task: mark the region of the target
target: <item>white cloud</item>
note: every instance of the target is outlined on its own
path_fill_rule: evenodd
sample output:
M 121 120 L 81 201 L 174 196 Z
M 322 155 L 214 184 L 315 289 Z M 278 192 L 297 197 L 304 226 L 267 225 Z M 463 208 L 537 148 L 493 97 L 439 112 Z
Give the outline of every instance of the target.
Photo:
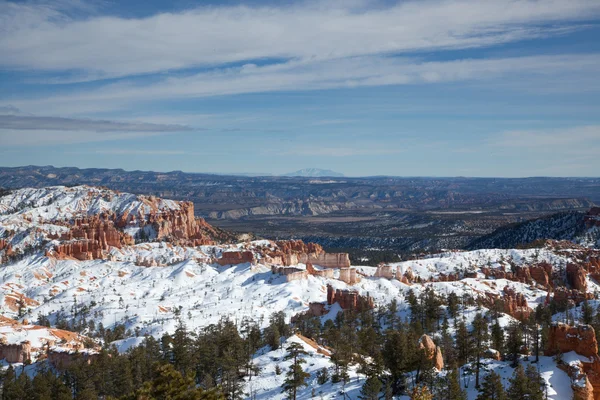
M 76 80 L 92 79 L 167 71 L 198 66 L 213 66 L 252 60 L 277 59 L 322 61 L 342 58 L 408 52 L 477 47 L 563 33 L 576 28 L 579 22 L 600 14 L 600 3 L 596 0 L 453 0 L 403 1 L 391 6 L 370 7 L 372 2 L 334 2 L 322 0 L 304 2 L 286 6 L 221 6 L 201 7 L 177 13 L 164 13 L 145 18 L 124 18 L 94 15 L 84 19 L 72 17 L 65 9 L 65 1 L 58 7 L 4 2 L 0 3 L 0 65 L 6 68 L 58 71 L 77 71 Z M 435 81 L 438 77 L 432 73 L 423 77 Z
M 143 122 L 129 122 L 102 120 L 82 119 L 38 116 L 3 115 L 0 109 L 0 130 L 7 129 L 20 131 L 37 130 L 81 131 L 100 132 L 174 132 L 189 131 L 193 130 L 190 126 L 174 124 L 159 124 Z
M 88 89 L 70 94 L 22 100 L 11 100 L 11 104 L 25 110 L 53 114 L 116 110 L 134 104 L 167 99 L 202 97 L 262 92 L 346 88 L 368 86 L 444 83 L 451 82 L 498 82 L 518 88 L 519 82 L 527 82 L 529 90 L 535 81 L 541 91 L 560 80 L 566 91 L 597 87 L 597 71 L 600 64 L 600 55 L 573 54 L 568 55 L 537 56 L 485 59 L 471 59 L 437 62 L 424 62 L 414 59 L 395 57 L 371 56 L 312 61 L 292 61 L 264 66 L 244 67 L 207 71 L 183 77 L 172 77 L 148 83 L 116 83 L 93 90 Z M 571 80 L 576 80 L 576 85 L 565 85 Z

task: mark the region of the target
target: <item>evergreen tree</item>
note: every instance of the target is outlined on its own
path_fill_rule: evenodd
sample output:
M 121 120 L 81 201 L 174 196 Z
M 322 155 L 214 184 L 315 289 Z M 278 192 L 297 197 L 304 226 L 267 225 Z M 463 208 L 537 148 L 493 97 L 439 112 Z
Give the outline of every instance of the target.
M 287 392 L 289 399 L 296 400 L 297 392 L 298 388 L 302 386 L 307 386 L 306 380 L 310 375 L 303 370 L 302 365 L 306 360 L 301 357 L 307 354 L 300 343 L 292 342 L 286 349 L 289 353 L 285 356 L 285 360 L 292 360 L 289 370 L 286 374 L 286 378 L 283 387 L 283 391 Z
M 460 367 L 470 361 L 471 354 L 471 349 L 472 345 L 471 338 L 464 320 L 459 320 L 457 324 L 455 342 L 456 340 L 456 346 L 457 360 Z
M 512 321 L 508 327 L 507 351 L 511 358 L 513 367 L 516 367 L 519 359 L 518 356 L 523 345 L 523 336 L 521 327 L 518 322 Z
M 545 382 L 537 370 L 535 366 L 530 364 L 526 368 L 525 372 L 528 382 L 528 399 L 533 400 L 544 400 L 545 386 Z
M 156 364 L 154 368 L 153 379 L 145 383 L 142 388 L 138 389 L 135 394 L 123 397 L 122 400 L 153 399 L 202 400 L 223 400 L 226 398 L 217 390 L 211 390 L 207 391 L 196 387 L 194 380 L 190 375 L 184 376 L 170 364 Z
M 510 386 L 508 390 L 508 394 L 509 398 L 514 399 L 525 399 L 529 392 L 528 383 L 528 378 L 521 364 L 518 364 L 514 371 L 511 379 L 510 380 Z
M 376 376 L 369 376 L 365 381 L 361 389 L 359 398 L 366 400 L 379 400 L 379 395 L 383 386 L 381 380 Z
M 501 376 L 492 371 L 483 379 L 482 387 L 476 400 L 508 400 L 507 394 L 502 384 Z
M 475 387 L 479 388 L 480 369 L 481 363 L 482 350 L 484 346 L 488 339 L 488 327 L 487 320 L 481 315 L 483 314 L 477 313 L 472 323 L 473 327 L 473 332 L 474 348 L 476 356 L 476 378 Z
M 448 387 L 447 392 L 444 398 L 448 400 L 467 400 L 466 393 L 461 387 L 459 379 L 459 374 L 457 369 L 453 369 L 447 376 L 448 382 Z

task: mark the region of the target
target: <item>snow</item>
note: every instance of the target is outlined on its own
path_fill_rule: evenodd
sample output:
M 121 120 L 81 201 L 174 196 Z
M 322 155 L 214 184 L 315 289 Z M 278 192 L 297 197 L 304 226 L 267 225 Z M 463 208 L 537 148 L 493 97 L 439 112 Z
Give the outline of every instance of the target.
M 295 335 L 286 340 L 278 350 L 271 351 L 267 348 L 261 349 L 253 359 L 253 363 L 259 367 L 260 371 L 259 376 L 245 379 L 245 392 L 250 395 L 254 394 L 256 399 L 266 399 L 282 400 L 287 398 L 286 394 L 282 392 L 282 386 L 285 379 L 285 374 L 293 361 L 285 361 L 284 358 L 287 353 L 285 349 L 291 343 L 299 343 L 308 354 L 304 358 L 307 362 L 302 365 L 304 370 L 311 374 L 307 381 L 308 386 L 299 388 L 297 399 L 307 399 L 314 398 L 331 399 L 340 398 L 338 393 L 344 390 L 348 399 L 358 399 L 365 377 L 357 374 L 356 367 L 351 367 L 348 372 L 351 381 L 344 387 L 342 382 L 333 384 L 330 379 L 325 385 L 319 385 L 317 381 L 317 372 L 323 368 L 328 368 L 330 376 L 333 372 L 333 365 L 329 357 L 318 353 L 316 349 L 306 343 Z M 281 370 L 281 374 L 277 375 L 274 368 L 278 365 Z M 315 396 L 312 395 L 314 389 Z
M 307 279 L 287 282 L 286 277 L 273 273 L 270 266 L 262 263 L 259 252 L 254 254 L 258 262 L 224 267 L 210 262 L 225 251 L 243 249 L 254 251 L 259 247 L 272 247 L 272 242 L 262 240 L 231 245 L 186 247 L 163 243 L 146 243 L 110 250 L 110 260 L 60 260 L 43 256 L 43 250 L 0 268 L 0 315 L 16 318 L 16 311 L 4 306 L 7 299 L 22 294 L 34 301 L 23 318 L 34 321 L 41 315 L 48 315 L 53 324 L 60 313 L 69 318 L 78 310 L 88 309 L 87 319 L 110 328 L 120 323 L 136 334 L 113 343 L 121 353 L 141 343 L 145 334 L 157 337 L 174 331 L 181 316 L 191 332 L 217 322 L 225 316 L 240 325 L 244 318 L 251 318 L 264 328 L 273 312 L 283 311 L 288 321 L 294 315 L 307 310 L 310 302 L 326 302 L 327 284 L 336 289 L 350 289 L 372 297 L 377 307 L 396 299 L 398 304 L 398 314 L 402 319 L 410 317 L 407 297 L 411 291 L 417 295 L 430 287 L 437 293 L 487 297 L 500 295 L 506 286 L 524 295 L 530 307 L 545 303 L 547 292 L 537 287 L 504 279 L 486 279 L 480 268 L 510 270 L 515 266 L 549 262 L 556 271 L 572 260 L 567 250 L 558 254 L 550 249 L 450 251 L 418 259 L 391 264 L 393 269 L 405 273 L 410 270 L 414 276 L 424 281 L 450 274 L 476 276 L 451 282 L 428 282 L 421 284 L 405 284 L 397 280 L 375 277 L 376 267 L 356 266 L 362 279 L 353 286 L 339 280 L 309 275 Z M 16 249 L 45 243 L 48 235 L 66 232 L 65 222 L 76 217 L 106 212 L 144 214 L 157 210 L 176 209 L 181 205 L 175 201 L 155 199 L 86 186 L 69 188 L 57 186 L 43 189 L 22 189 L 0 198 L 0 237 L 14 230 L 10 244 Z M 254 363 L 262 370 L 259 376 L 246 379 L 246 392 L 255 394 L 257 399 L 284 399 L 281 387 L 290 361 L 283 361 L 286 346 L 292 342 L 301 343 L 307 352 L 305 368 L 310 374 L 308 386 L 300 390 L 298 399 L 318 398 L 339 398 L 343 383 L 318 385 L 315 374 L 322 368 L 332 368 L 331 360 L 297 336 L 292 336 L 277 350 L 261 349 L 254 357 Z M 571 379 L 550 357 L 540 357 L 539 370 L 549 386 L 548 394 L 551 399 L 572 398 Z M 10 344 L 30 340 L 35 348 L 53 335 L 48 329 L 16 329 L 0 325 L 0 333 Z M 364 380 L 353 366 L 349 371 L 351 379 L 345 388 L 346 398 L 357 399 Z M 507 362 L 485 360 L 486 367 L 500 374 L 506 387 L 513 370 Z M 459 317 L 470 326 L 476 314 L 486 310 L 475 307 L 463 307 Z M 332 320 L 342 308 L 334 303 L 320 320 Z M 586 360 L 574 353 L 562 356 L 566 364 L 575 364 Z M 475 399 L 474 377 L 465 379 L 469 399 Z M 581 321 L 581 308 L 575 308 L 568 311 L 569 318 Z M 600 285 L 588 276 L 587 281 L 591 291 L 600 293 Z M 506 326 L 514 319 L 504 314 L 499 318 L 500 326 Z M 158 266 L 146 267 L 135 264 L 148 259 Z M 567 320 L 567 312 L 553 316 L 555 321 Z M 134 236 L 140 227 L 133 225 L 125 229 Z M 454 332 L 455 319 L 449 319 L 450 333 Z M 276 364 L 283 370 L 281 375 L 274 374 Z M 590 304 L 595 310 L 600 302 L 594 299 Z M 305 264 L 297 264 L 296 268 L 305 269 Z M 36 373 L 29 366 L 26 373 Z M 53 241 L 45 245 L 52 246 L 59 242 Z

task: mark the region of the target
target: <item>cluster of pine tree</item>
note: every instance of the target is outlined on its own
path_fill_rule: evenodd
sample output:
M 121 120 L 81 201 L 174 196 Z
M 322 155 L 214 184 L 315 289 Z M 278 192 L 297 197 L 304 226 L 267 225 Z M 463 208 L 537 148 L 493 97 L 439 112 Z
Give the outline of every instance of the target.
M 477 387 L 480 393 L 478 400 L 518 398 L 543 400 L 546 387 L 535 366 L 539 356 L 546 347 L 552 312 L 563 308 L 559 303 L 537 308 L 527 319 L 504 326 L 500 324 L 502 301 L 483 306 L 470 296 L 459 297 L 452 293 L 444 297 L 430 289 L 418 295 L 408 295 L 410 312 L 401 313 L 397 302 L 393 301 L 386 306 L 360 312 L 348 310 L 337 314 L 336 318 L 322 323 L 320 318 L 308 315 L 297 316 L 292 324 L 286 323 L 284 312 L 273 313 L 266 329 L 261 330 L 256 322 L 248 319 L 237 324 L 226 319 L 196 331 L 189 331 L 181 318 L 176 331 L 157 340 L 148 335 L 140 345 L 123 354 L 108 346 L 90 363 L 84 358 L 76 359 L 62 371 L 43 369 L 32 379 L 9 368 L 2 378 L 1 400 L 28 399 L 36 400 L 57 399 L 237 399 L 252 397 L 253 393 L 244 393 L 244 380 L 249 380 L 262 373 L 252 360 L 257 350 L 264 346 L 276 349 L 294 332 L 298 332 L 331 349 L 332 368 L 320 370 L 315 379 L 322 385 L 330 381 L 339 384 L 343 393 L 350 379 L 349 368 L 354 365 L 365 380 L 361 392 L 362 399 L 390 399 L 398 395 L 407 395 L 414 399 L 462 400 L 466 398 L 464 387 Z M 298 389 L 307 383 L 308 374 L 303 370 L 305 353 L 300 346 L 291 344 L 286 349 L 291 366 L 285 373 L 285 381 L 282 390 L 295 400 Z M 514 374 L 506 390 L 497 374 L 485 369 L 484 354 L 489 347 L 497 350 L 501 358 L 512 363 Z M 445 371 L 437 374 L 431 359 L 418 345 L 423 333 L 432 337 L 441 350 L 445 360 Z M 586 303 L 581 303 L 580 313 L 582 320 L 600 328 L 600 315 Z M 124 334 L 124 326 L 109 331 L 101 327 L 99 336 L 109 341 Z

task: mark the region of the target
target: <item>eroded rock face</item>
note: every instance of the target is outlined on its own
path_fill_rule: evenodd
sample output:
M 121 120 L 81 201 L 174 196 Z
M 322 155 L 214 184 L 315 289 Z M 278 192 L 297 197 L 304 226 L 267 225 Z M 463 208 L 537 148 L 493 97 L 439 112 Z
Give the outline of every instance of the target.
M 228 252 L 223 252 L 221 257 L 216 262 L 223 266 L 226 265 L 235 265 L 248 262 L 253 263 L 255 260 L 253 252 L 249 251 L 226 251 Z
M 375 273 L 375 277 L 382 277 L 388 279 L 392 279 L 396 277 L 392 269 L 392 266 L 381 264 L 379 264 Z
M 428 335 L 424 334 L 419 340 L 419 349 L 423 350 L 428 360 L 432 360 L 435 368 L 439 371 L 443 370 L 444 364 L 443 357 L 440 349 L 433 341 Z
M 325 269 L 319 270 L 315 269 L 313 265 L 310 262 L 306 264 L 306 269 L 309 275 L 310 275 L 327 278 L 334 278 L 334 270 L 332 269 Z
M 285 276 L 288 282 L 296 280 L 302 280 L 307 278 L 309 274 L 307 270 L 302 269 L 293 267 L 282 267 L 272 266 L 272 272 Z
M 355 268 L 341 268 L 340 271 L 339 279 L 344 282 L 350 285 L 354 285 L 355 284 L 359 281 L 356 270 Z
M 532 310 L 528 305 L 527 301 L 525 297 L 522 293 L 518 293 L 513 289 L 505 285 L 503 292 L 504 312 L 512 316 L 517 319 L 523 320 L 529 317 Z
M 353 291 L 338 289 L 334 289 L 331 285 L 327 285 L 327 304 L 331 305 L 337 302 L 342 309 L 360 311 L 366 310 L 374 308 L 374 300 L 369 296 L 363 296 Z
M 0 342 L 0 360 L 4 359 L 7 363 L 24 363 L 27 361 L 31 360 L 31 346 L 29 341 L 24 341 L 18 344 L 7 344 Z
M 565 353 L 573 351 L 582 356 L 587 357 L 588 361 L 580 361 L 575 365 L 563 365 L 563 367 L 572 378 L 574 383 L 573 387 L 575 395 L 582 399 L 600 399 L 600 359 L 594 328 L 588 325 L 581 325 L 573 327 L 562 323 L 555 323 L 550 328 L 547 346 L 545 350 L 545 355 L 551 356 L 560 353 Z
M 586 292 L 582 292 L 578 290 L 570 289 L 563 287 L 557 287 L 553 293 L 554 300 L 560 303 L 566 301 L 572 303 L 574 305 L 578 304 L 586 300 L 590 300 L 594 298 L 593 293 Z M 550 293 L 547 295 L 550 296 Z
M 90 339 L 74 332 L 53 328 L 49 328 L 37 325 L 29 325 L 26 320 L 22 323 L 0 315 L 0 327 L 2 327 L 2 333 L 0 333 L 0 360 L 4 359 L 9 363 L 23 363 L 29 360 L 34 362 L 44 357 L 47 351 L 64 353 L 72 356 L 78 352 L 90 354 L 96 354 L 99 349 L 98 345 L 90 349 L 86 349 L 84 343 L 93 343 Z M 9 340 L 14 340 L 15 337 L 24 338 L 22 342 L 9 342 Z
M 566 270 L 567 280 L 573 289 L 578 290 L 582 292 L 587 292 L 587 287 L 586 276 L 587 272 L 582 266 L 575 264 L 568 264 Z
M 598 345 L 593 327 L 589 325 L 581 325 L 574 327 L 560 323 L 555 323 L 550 328 L 547 349 L 546 347 L 545 354 L 551 356 L 560 353 L 566 353 L 570 351 L 575 351 L 576 353 L 586 357 L 598 357 Z
M 275 241 L 276 250 L 264 250 L 263 255 L 268 263 L 288 266 L 300 263 L 318 265 L 325 268 L 332 268 L 337 269 L 350 267 L 350 261 L 348 253 L 326 253 L 320 245 L 313 243 L 305 243 L 300 240 L 291 240 L 287 241 Z
M 71 225 L 68 232 L 60 236 L 61 244 L 55 246 L 54 251 L 46 254 L 60 258 L 74 258 L 79 260 L 106 259 L 111 247 L 119 248 L 135 244 L 134 238 L 121 231 L 130 224 L 138 224 L 143 230 L 146 225 L 151 225 L 156 234 L 155 240 L 166 240 L 177 244 L 193 246 L 214 244 L 213 238 L 217 238 L 222 234 L 200 218 L 194 218 L 193 204 L 188 202 L 182 202 L 180 209 L 153 212 L 147 215 L 134 216 L 126 213 L 120 216 L 112 212 L 75 219 Z

